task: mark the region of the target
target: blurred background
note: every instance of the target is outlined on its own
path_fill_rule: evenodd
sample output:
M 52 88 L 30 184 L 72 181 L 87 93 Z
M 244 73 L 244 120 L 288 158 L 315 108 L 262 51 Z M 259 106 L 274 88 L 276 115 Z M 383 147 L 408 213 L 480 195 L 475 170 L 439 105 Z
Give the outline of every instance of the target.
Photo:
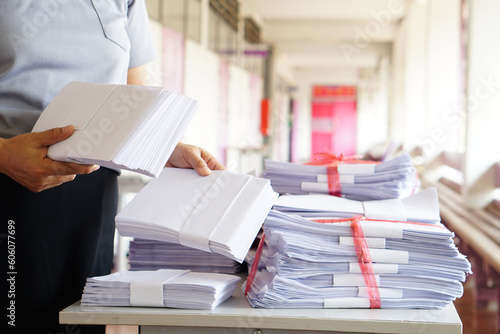
M 148 68 L 149 83 L 196 99 L 202 104 L 183 137 L 184 142 L 201 146 L 211 152 L 232 171 L 262 173 L 264 158 L 301 163 L 313 160 L 318 152 L 383 161 L 408 151 L 419 170 L 423 186 L 438 186 L 443 221 L 456 233 L 458 246 L 473 262 L 473 279 L 467 281 L 466 287 L 473 284 L 457 307 L 469 333 L 493 333 L 498 319 L 500 226 L 500 106 L 500 0 L 150 0 L 146 0 L 158 58 Z M 149 181 L 137 175 L 124 172 L 120 180 L 121 206 Z M 128 245 L 122 241 L 118 246 L 117 268 L 127 267 L 124 258 Z
M 261 171 L 264 158 L 296 162 L 310 161 L 317 152 L 363 156 L 377 160 L 386 159 L 403 151 L 412 153 L 417 164 L 433 182 L 445 174 L 459 185 L 471 206 L 482 207 L 492 202 L 495 196 L 495 165 L 500 159 L 500 151 L 494 145 L 500 142 L 500 70 L 500 23 L 495 14 L 500 11 L 500 2 L 492 0 L 248 0 L 146 0 L 158 57 L 148 68 L 149 83 L 198 99 L 201 107 L 184 136 L 183 141 L 201 146 L 213 153 L 231 169 L 242 172 Z

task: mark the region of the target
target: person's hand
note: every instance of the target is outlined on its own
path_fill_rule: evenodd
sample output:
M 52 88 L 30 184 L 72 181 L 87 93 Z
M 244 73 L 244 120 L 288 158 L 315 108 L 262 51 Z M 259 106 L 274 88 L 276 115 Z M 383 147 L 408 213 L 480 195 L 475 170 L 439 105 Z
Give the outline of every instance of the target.
M 29 133 L 16 136 L 9 139 L 0 139 L 0 172 L 8 176 L 25 187 L 34 192 L 39 192 L 73 180 L 77 174 L 87 174 L 97 170 L 100 166 L 92 165 L 85 165 L 73 163 L 54 161 L 47 157 L 48 146 L 64 140 L 70 137 L 74 130 L 74 126 L 67 126 L 63 128 L 55 128 L 43 132 Z
M 170 157 L 165 167 L 194 168 L 199 175 L 204 176 L 209 175 L 212 170 L 224 170 L 225 168 L 214 156 L 199 147 L 182 143 L 179 142 Z

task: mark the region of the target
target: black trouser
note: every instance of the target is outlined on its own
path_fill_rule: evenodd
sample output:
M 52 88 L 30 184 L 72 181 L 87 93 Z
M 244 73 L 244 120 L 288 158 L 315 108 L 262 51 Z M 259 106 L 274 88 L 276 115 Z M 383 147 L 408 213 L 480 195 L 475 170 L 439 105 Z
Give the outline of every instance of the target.
M 8 329 L 7 333 L 18 331 L 38 333 L 73 333 L 104 332 L 104 326 L 92 327 L 86 326 L 58 325 L 58 312 L 81 298 L 84 285 L 87 277 L 103 275 L 110 273 L 113 257 L 114 219 L 116 214 L 118 197 L 117 184 L 117 173 L 105 168 L 88 175 L 77 176 L 75 180 L 57 187 L 37 193 L 33 193 L 3 174 L 0 174 L 0 238 L 2 273 L 0 286 L 1 304 L 0 319 L 2 327 Z

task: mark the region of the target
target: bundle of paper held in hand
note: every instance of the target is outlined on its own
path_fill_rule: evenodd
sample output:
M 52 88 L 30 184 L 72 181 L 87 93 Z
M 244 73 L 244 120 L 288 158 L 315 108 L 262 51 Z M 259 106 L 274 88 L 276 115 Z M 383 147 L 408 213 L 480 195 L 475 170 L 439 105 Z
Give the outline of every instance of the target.
M 435 205 L 425 206 L 426 200 L 411 201 L 399 207 L 408 211 L 407 219 L 401 216 L 401 210 L 396 210 L 394 217 L 386 201 L 371 201 L 368 206 L 377 206 L 378 202 L 386 210 L 373 210 L 353 218 L 335 218 L 334 213 L 325 218 L 305 218 L 298 215 L 271 210 L 264 225 L 264 242 L 260 244 L 255 261 L 260 261 L 266 268 L 258 272 L 255 263 L 245 284 L 248 302 L 254 307 L 277 308 L 442 308 L 463 294 L 463 283 L 471 270 L 470 262 L 458 251 L 453 241 L 454 234 L 439 222 L 439 210 Z M 428 189 L 414 196 L 429 196 L 431 202 L 437 202 L 435 189 Z M 344 209 L 342 205 L 338 207 L 329 207 L 330 212 L 341 212 L 343 217 Z M 418 211 L 418 203 L 425 205 Z
M 137 239 L 130 242 L 129 251 L 129 260 L 130 270 L 147 270 L 170 269 L 178 269 L 189 270 L 197 272 L 210 272 L 231 274 L 239 271 L 241 265 L 237 262 L 225 256 L 215 253 L 211 253 L 174 243 L 153 240 Z
M 227 171 L 212 171 L 209 176 L 199 176 L 193 169 L 165 168 L 158 178 L 151 181 L 116 215 L 116 225 L 120 235 L 137 238 L 175 243 L 209 252 L 221 254 L 241 263 L 250 248 L 266 217 L 278 196 L 271 188 L 269 180 L 244 174 Z
M 188 270 L 159 270 L 157 271 L 122 271 L 103 276 L 88 278 L 82 296 L 82 305 L 105 306 L 167 307 L 174 308 L 203 309 L 212 309 L 231 297 L 240 278 L 233 275 L 210 273 L 195 273 Z
M 39 132 L 58 127 L 73 125 L 76 131 L 67 139 L 52 145 L 48 148 L 48 157 L 54 160 L 73 162 L 85 164 L 94 164 L 116 169 L 125 169 L 151 176 L 158 176 L 177 144 L 198 107 L 198 102 L 190 98 L 167 91 L 159 87 L 152 87 L 110 84 L 99 84 L 80 82 L 71 82 L 62 89 L 42 113 L 32 131 Z
M 328 194 L 358 200 L 370 200 L 399 198 L 408 196 L 418 191 L 420 184 L 417 173 L 408 154 L 403 154 L 393 159 L 381 163 L 353 160 L 355 161 L 346 160 L 334 161 L 327 166 L 312 165 L 266 160 L 262 177 L 270 179 L 273 189 L 280 194 L 307 194 L 311 193 Z

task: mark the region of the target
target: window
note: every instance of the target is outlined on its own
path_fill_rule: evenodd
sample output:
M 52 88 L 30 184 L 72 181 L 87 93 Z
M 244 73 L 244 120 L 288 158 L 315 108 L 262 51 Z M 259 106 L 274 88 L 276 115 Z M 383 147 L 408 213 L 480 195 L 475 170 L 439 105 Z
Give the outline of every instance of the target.
M 209 25 L 209 48 L 218 53 L 229 62 L 236 62 L 237 45 L 238 35 L 238 14 L 239 6 L 237 0 L 210 0 Z
M 166 1 L 160 0 L 146 0 L 148 14 L 150 18 L 163 24 L 163 25 L 183 33 L 183 35 L 198 42 L 200 41 L 201 1 L 199 0 L 170 0 Z
M 185 4 L 185 0 L 171 0 L 167 1 L 160 1 L 161 19 L 161 23 L 168 27 L 178 31 L 184 32 L 184 28 Z
M 186 27 L 187 31 L 185 31 L 185 36 L 195 41 L 200 42 L 200 38 L 201 16 L 201 4 L 200 0 L 187 0 L 187 4 Z
M 209 11 L 209 49 L 210 49 L 215 52 L 218 52 L 218 48 L 219 42 L 218 43 L 219 33 L 219 28 L 221 19 L 214 8 L 210 6 Z

